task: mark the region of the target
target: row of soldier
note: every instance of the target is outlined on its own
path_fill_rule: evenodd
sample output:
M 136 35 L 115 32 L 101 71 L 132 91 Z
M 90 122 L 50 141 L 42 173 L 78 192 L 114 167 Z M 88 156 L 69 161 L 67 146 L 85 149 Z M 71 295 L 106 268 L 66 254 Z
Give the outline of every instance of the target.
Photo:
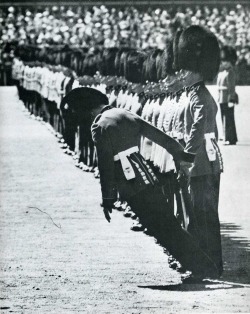
M 73 155 L 77 166 L 86 171 L 94 171 L 97 178 L 98 176 L 97 161 L 94 147 L 88 125 L 77 123 L 77 117 L 67 113 L 67 107 L 60 107 L 62 97 L 72 89 L 82 86 L 88 86 L 99 90 L 107 95 L 111 105 L 129 110 L 139 115 L 145 120 L 163 131 L 183 144 L 184 138 L 184 130 L 183 117 L 185 105 L 189 100 L 188 86 L 183 86 L 184 78 L 187 73 L 174 73 L 172 56 L 169 52 L 172 47 L 171 42 L 164 51 L 156 49 L 148 53 L 128 48 L 110 48 L 103 51 L 81 51 L 76 48 L 72 56 L 69 49 L 49 48 L 43 50 L 33 46 L 24 46 L 18 48 L 13 64 L 13 78 L 18 86 L 20 98 L 24 101 L 25 106 L 37 119 L 45 121 L 47 125 L 52 127 L 66 153 Z M 174 195 L 178 201 L 178 189 L 176 185 L 175 164 L 171 155 L 164 149 L 145 138 L 141 140 L 140 150 L 143 157 L 152 163 L 153 167 L 162 175 L 162 183 L 166 190 L 165 194 L 170 198 L 174 208 Z M 183 220 L 183 210 L 179 199 L 177 213 Z M 126 201 L 122 200 L 124 204 L 117 202 L 116 207 L 126 208 Z M 139 224 L 135 223 L 133 229 L 138 230 L 144 227 Z
M 71 55 L 71 62 L 61 62 L 64 50 L 53 50 L 52 56 L 49 55 L 50 50 L 44 51 L 36 47 L 26 46 L 18 49 L 13 64 L 13 71 L 12 75 L 16 82 L 19 89 L 20 96 L 31 113 L 42 118 L 45 122 L 49 122 L 58 134 L 62 134 L 71 151 L 75 150 L 74 137 L 70 136 L 67 129 L 73 125 L 68 123 L 65 110 L 60 105 L 62 97 L 72 89 L 81 86 L 90 86 L 100 90 L 109 96 L 111 102 L 116 101 L 116 106 L 125 108 L 139 114 L 146 120 L 179 140 L 183 138 L 180 122 L 180 115 L 176 113 L 180 108 L 180 104 L 187 99 L 185 90 L 175 82 L 182 78 L 174 77 L 174 72 L 171 66 L 171 58 L 167 50 L 163 51 L 157 49 L 147 54 L 143 52 L 127 48 L 111 48 L 97 54 L 89 53 L 84 58 L 78 48 L 73 58 Z M 82 63 L 88 64 L 83 76 L 81 74 L 78 56 L 82 57 Z M 174 94 L 169 87 L 170 81 L 178 86 Z M 163 118 L 166 114 L 166 108 L 169 115 Z
M 172 66 L 171 55 L 167 53 L 171 46 L 170 44 L 165 51 L 155 50 L 148 54 L 127 48 L 111 48 L 95 55 L 91 51 L 84 59 L 78 48 L 70 63 L 58 64 L 59 60 L 66 59 L 70 56 L 64 56 L 65 50 L 53 50 L 52 56 L 48 55 L 50 51 L 42 51 L 36 47 L 20 47 L 13 64 L 13 77 L 16 81 L 21 98 L 30 112 L 38 118 L 43 120 L 51 125 L 62 142 L 62 146 L 67 154 L 73 154 L 77 160 L 76 164 L 86 171 L 91 171 L 95 169 L 97 164 L 90 132 L 88 126 L 82 125 L 77 125 L 76 118 L 67 114 L 67 108 L 60 108 L 61 98 L 72 89 L 82 86 L 89 86 L 97 89 L 108 95 L 111 103 L 118 107 L 124 108 L 140 115 L 144 119 L 182 143 L 184 135 L 183 109 L 188 99 L 187 88 L 181 84 L 183 77 L 181 73 L 175 75 Z M 145 138 L 141 143 L 141 152 L 146 160 L 150 160 L 160 173 L 170 173 L 174 171 L 175 167 L 172 157 L 168 152 Z M 80 70 L 76 67 L 80 60 L 80 55 L 87 65 L 86 75 L 78 76 Z M 71 64 L 73 70 L 63 64 Z M 50 62 L 46 64 L 43 60 Z
M 73 107 L 65 101 L 61 101 L 65 95 L 81 86 L 89 87 L 100 91 L 108 97 L 110 107 L 125 109 L 140 116 L 149 123 L 177 141 L 183 146 L 187 145 L 194 159 L 197 153 L 197 161 L 192 169 L 191 180 L 194 206 L 200 211 L 200 203 L 203 199 L 206 191 L 199 192 L 197 188 L 198 179 L 203 181 L 205 186 L 209 185 L 211 180 L 216 180 L 223 168 L 221 156 L 216 141 L 216 127 L 214 122 L 216 110 L 216 105 L 203 84 L 205 79 L 214 79 L 219 67 L 219 48 L 215 36 L 202 28 L 194 26 L 176 35 L 175 40 L 169 43 L 164 51 L 157 49 L 147 52 L 127 48 L 91 49 L 87 52 L 78 50 L 72 55 L 65 49 L 39 49 L 35 47 L 19 47 L 13 66 L 13 78 L 16 80 L 20 96 L 28 110 L 39 119 L 44 121 L 53 128 L 55 133 L 67 147 L 65 151 L 77 157 L 77 165 L 85 169 L 92 170 L 96 167 L 97 161 L 95 149 L 91 136 L 89 117 L 83 115 L 85 103 L 80 99 L 74 102 Z M 188 220 L 190 199 L 186 177 L 182 180 L 177 178 L 178 165 L 168 151 L 145 137 L 141 137 L 139 146 L 140 152 L 152 174 L 157 173 L 157 180 L 160 180 L 161 189 L 168 207 L 177 215 L 184 227 L 188 226 Z M 211 254 L 207 239 L 205 245 L 205 253 L 215 257 L 218 273 L 222 273 L 219 227 L 217 213 L 211 219 L 211 225 L 205 236 L 214 237 L 214 230 L 216 222 L 216 249 Z M 114 205 L 121 209 L 121 201 L 124 205 L 125 215 L 130 216 L 132 211 L 126 204 L 127 199 L 121 199 Z M 215 207 L 214 212 L 218 211 L 217 204 L 209 194 L 204 210 L 210 210 L 210 202 Z M 133 230 L 144 230 L 144 226 L 136 223 Z M 192 218 L 195 236 L 196 238 L 197 223 Z M 216 199 L 219 192 L 216 185 L 214 192 Z M 141 221 L 148 220 L 142 211 Z M 157 226 L 161 221 L 156 221 L 153 230 L 157 230 Z M 198 228 L 202 228 L 203 220 L 203 215 Z M 207 110 L 207 116 L 203 115 L 201 110 Z M 197 130 L 203 125 L 201 134 Z M 185 168 L 186 163 L 178 166 Z
M 60 107 L 62 97 L 72 89 L 82 86 L 88 86 L 99 90 L 107 95 L 111 104 L 117 107 L 124 108 L 138 114 L 144 119 L 179 141 L 183 142 L 183 123 L 182 119 L 183 109 L 188 99 L 187 88 L 182 87 L 183 74 L 176 75 L 172 67 L 172 56 L 167 52 L 172 48 L 170 44 L 165 51 L 157 49 L 149 53 L 127 48 L 111 48 L 95 54 L 91 51 L 83 57 L 84 52 L 77 49 L 73 55 L 69 55 L 67 49 L 54 49 L 42 50 L 32 46 L 24 46 L 18 48 L 13 64 L 13 77 L 18 87 L 20 97 L 31 114 L 39 120 L 46 121 L 47 125 L 52 127 L 66 153 L 73 155 L 77 166 L 86 171 L 94 171 L 97 178 L 98 172 L 95 150 L 88 125 L 77 123 L 77 118 L 67 112 L 67 107 Z M 178 204 L 177 214 L 183 220 L 183 212 L 177 186 L 174 161 L 171 155 L 164 149 L 145 138 L 141 140 L 141 153 L 146 160 L 150 161 L 153 167 L 160 173 L 167 198 L 170 199 L 174 211 L 174 194 Z M 125 200 L 116 203 L 116 207 L 126 209 L 125 216 L 131 216 L 130 209 Z M 142 230 L 143 226 L 136 221 L 131 229 Z M 86 71 L 84 75 L 78 76 L 82 73 L 83 63 Z

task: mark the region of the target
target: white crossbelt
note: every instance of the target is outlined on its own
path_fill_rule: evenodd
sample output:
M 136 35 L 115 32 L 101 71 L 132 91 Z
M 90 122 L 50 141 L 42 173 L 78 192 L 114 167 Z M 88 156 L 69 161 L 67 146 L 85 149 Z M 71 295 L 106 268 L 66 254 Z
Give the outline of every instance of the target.
M 118 153 L 118 154 L 114 156 L 114 161 L 116 161 L 120 160 L 124 174 L 127 180 L 131 180 L 131 179 L 135 178 L 135 173 L 131 164 L 127 157 L 128 155 L 129 157 L 132 153 L 139 152 L 139 150 L 138 146 L 135 146 L 128 149 Z

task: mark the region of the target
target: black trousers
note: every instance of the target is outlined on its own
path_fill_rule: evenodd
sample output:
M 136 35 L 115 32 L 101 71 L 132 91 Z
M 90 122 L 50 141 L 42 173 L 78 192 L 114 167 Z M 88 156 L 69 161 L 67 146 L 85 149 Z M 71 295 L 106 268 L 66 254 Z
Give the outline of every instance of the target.
M 237 137 L 235 122 L 234 113 L 234 107 L 229 108 L 228 105 L 228 103 L 222 103 L 220 104 L 222 120 L 223 128 L 224 133 L 225 141 L 227 141 L 231 144 L 236 144 L 238 140 Z
M 75 136 L 77 128 L 75 120 L 69 115 L 68 114 L 63 116 L 63 137 L 68 146 L 69 146 L 70 150 L 74 151 L 75 149 Z
M 216 277 L 218 276 L 218 269 L 211 259 L 203 252 L 198 243 L 188 232 L 183 229 L 177 220 L 168 204 L 162 190 L 162 186 L 150 186 L 131 197 L 128 201 L 134 211 L 144 226 L 148 228 L 148 233 L 156 238 L 160 244 L 168 250 L 186 269 L 191 271 L 197 275 Z
M 190 220 L 188 230 L 199 243 L 200 248 L 206 253 L 215 264 L 219 271 L 219 275 L 221 275 L 223 270 L 221 240 L 220 229 L 220 225 L 218 213 L 220 178 L 220 173 L 215 175 L 208 175 L 192 177 L 190 181 L 191 197 L 193 205 L 193 214 L 189 217 Z

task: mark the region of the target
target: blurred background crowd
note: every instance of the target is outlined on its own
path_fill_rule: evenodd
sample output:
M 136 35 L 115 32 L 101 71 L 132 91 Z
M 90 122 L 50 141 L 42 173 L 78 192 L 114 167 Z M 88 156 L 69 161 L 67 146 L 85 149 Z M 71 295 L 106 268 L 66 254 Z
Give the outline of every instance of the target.
M 61 45 L 92 49 L 96 47 L 124 47 L 139 48 L 145 50 L 153 48 L 164 49 L 167 41 L 171 39 L 178 29 L 192 24 L 205 26 L 215 33 L 221 45 L 233 46 L 237 52 L 236 72 L 238 85 L 250 85 L 250 6 L 237 4 L 229 6 L 211 6 L 207 5 L 160 7 L 132 7 L 88 6 L 46 6 L 19 7 L 15 6 L 3 7 L 0 11 L 0 31 L 1 67 L 10 65 L 13 52 L 16 46 L 29 44 L 41 47 Z

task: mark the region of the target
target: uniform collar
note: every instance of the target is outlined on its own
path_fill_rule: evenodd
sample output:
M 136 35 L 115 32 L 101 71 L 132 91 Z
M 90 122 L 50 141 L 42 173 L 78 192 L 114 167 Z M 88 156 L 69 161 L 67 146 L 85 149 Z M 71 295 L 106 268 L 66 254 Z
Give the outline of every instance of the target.
M 93 124 L 97 123 L 100 119 L 101 118 L 103 113 L 108 110 L 115 108 L 116 107 L 114 107 L 110 105 L 106 105 L 108 106 L 104 106 L 100 112 L 94 119 L 92 123 Z

